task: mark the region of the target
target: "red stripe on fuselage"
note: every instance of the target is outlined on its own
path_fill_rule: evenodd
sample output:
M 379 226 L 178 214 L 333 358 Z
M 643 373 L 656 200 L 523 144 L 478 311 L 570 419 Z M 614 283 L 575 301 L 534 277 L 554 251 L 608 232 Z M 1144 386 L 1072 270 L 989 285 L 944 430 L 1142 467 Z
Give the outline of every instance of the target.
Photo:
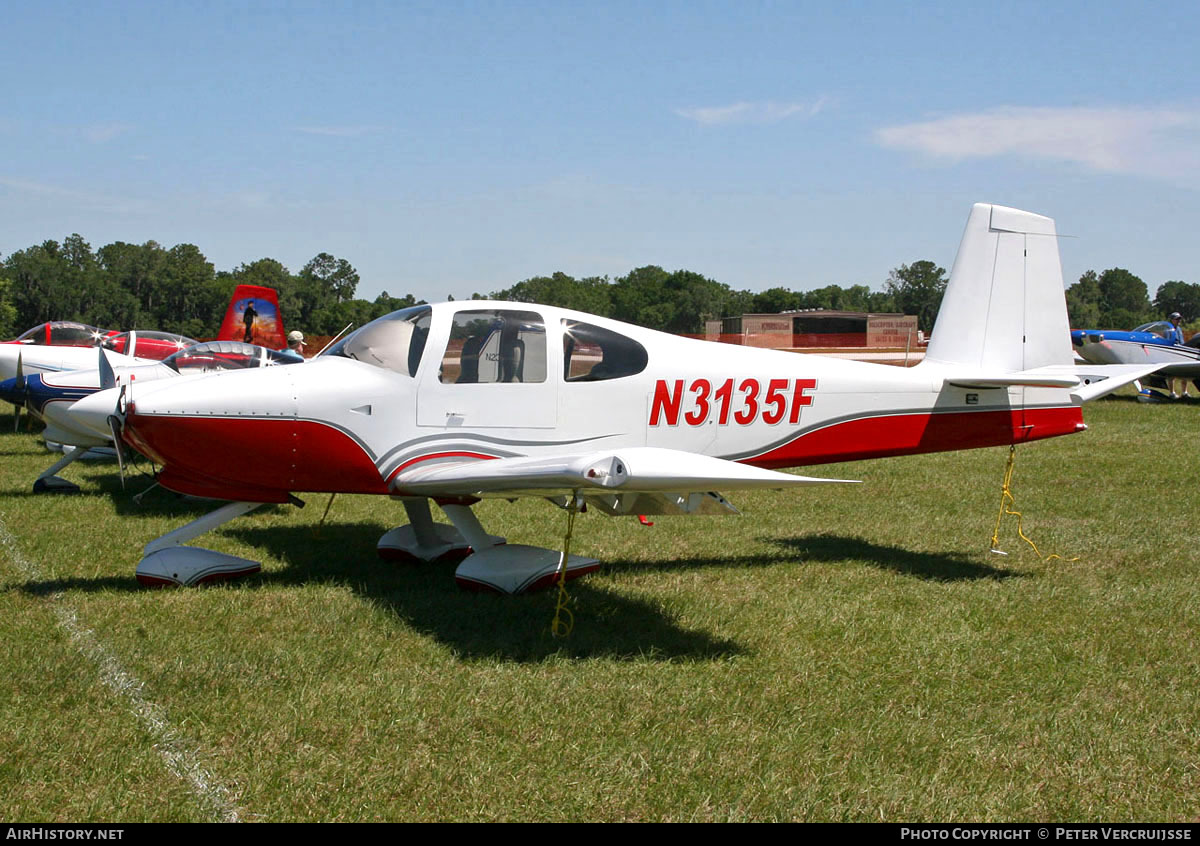
M 402 471 L 416 464 L 434 459 L 460 457 L 471 458 L 479 460 L 494 460 L 498 456 L 466 451 L 451 451 L 428 454 L 406 461 L 392 471 L 388 478 L 389 483 Z
M 813 431 L 758 456 L 742 459 L 744 463 L 772 469 L 824 463 L 1014 444 L 1078 432 L 1084 428 L 1080 407 L 1071 407 L 905 414 L 860 418 L 841 422 Z
M 124 440 L 165 467 L 160 479 L 165 486 L 184 493 L 237 500 L 275 502 L 285 500 L 288 492 L 295 491 L 385 494 L 389 492 L 374 463 L 363 447 L 339 429 L 314 421 L 289 419 L 140 415 L 134 409 L 127 417 Z
M 201 496 L 260 502 L 282 502 L 293 491 L 390 494 L 376 466 L 363 447 L 345 433 L 329 425 L 307 420 L 140 415 L 130 412 L 125 430 L 126 441 L 165 466 L 159 480 L 172 490 Z M 774 468 L 1013 444 L 1073 433 L 1084 429 L 1080 408 L 1072 407 L 884 415 L 843 421 L 810 432 L 757 456 L 740 459 L 746 464 Z M 402 464 L 391 476 L 416 463 L 442 457 L 495 458 L 482 453 L 448 452 L 422 456 Z

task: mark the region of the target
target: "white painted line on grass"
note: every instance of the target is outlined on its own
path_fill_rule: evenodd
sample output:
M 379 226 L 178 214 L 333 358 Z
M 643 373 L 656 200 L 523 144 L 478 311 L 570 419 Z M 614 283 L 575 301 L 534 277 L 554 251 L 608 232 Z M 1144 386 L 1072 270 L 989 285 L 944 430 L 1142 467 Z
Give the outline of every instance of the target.
M 124 668 L 114 654 L 101 643 L 93 631 L 79 622 L 76 610 L 66 603 L 60 591 L 49 596 L 58 625 L 65 631 L 79 652 L 95 666 L 103 683 L 126 702 L 145 730 L 149 732 L 166 767 L 173 775 L 191 786 L 192 791 L 216 822 L 240 822 L 239 815 L 230 798 L 230 792 L 202 766 L 198 752 L 180 736 L 168 722 L 164 708 L 143 696 L 144 684 Z M 7 553 L 10 559 L 28 580 L 45 581 L 46 577 L 41 568 L 21 555 L 16 542 L 0 514 L 0 545 Z

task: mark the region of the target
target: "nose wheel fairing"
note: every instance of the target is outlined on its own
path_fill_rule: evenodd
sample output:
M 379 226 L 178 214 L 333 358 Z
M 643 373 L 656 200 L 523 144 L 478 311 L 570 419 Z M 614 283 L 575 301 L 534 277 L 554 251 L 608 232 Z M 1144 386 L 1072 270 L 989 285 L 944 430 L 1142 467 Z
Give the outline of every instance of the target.
M 250 502 L 229 502 L 216 510 L 162 536 L 146 545 L 136 571 L 138 582 L 151 586 L 189 586 L 220 580 L 231 580 L 259 572 L 262 566 L 257 562 L 203 548 L 182 546 L 188 541 L 259 507 L 262 503 Z

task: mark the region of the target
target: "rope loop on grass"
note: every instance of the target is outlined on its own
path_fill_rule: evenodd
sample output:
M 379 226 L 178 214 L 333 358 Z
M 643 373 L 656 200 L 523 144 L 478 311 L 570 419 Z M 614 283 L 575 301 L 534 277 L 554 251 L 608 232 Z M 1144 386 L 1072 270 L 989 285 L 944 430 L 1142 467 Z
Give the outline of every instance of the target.
M 1078 561 L 1080 557 L 1064 558 L 1056 553 L 1045 555 L 1041 553 L 1037 546 L 1023 531 L 1023 514 L 1015 509 L 1015 498 L 1012 492 L 1011 487 L 1015 464 L 1015 454 L 1016 446 L 1012 443 L 1010 450 L 1002 484 L 1000 506 L 991 542 L 991 551 L 1000 554 L 1008 554 L 999 549 L 999 533 L 1002 520 L 1007 515 L 1017 516 L 1017 532 L 1020 538 L 1029 544 L 1039 558 L 1045 562 L 1057 559 L 1069 562 Z
M 566 589 L 567 573 L 574 520 L 579 508 L 579 498 L 577 492 L 572 492 L 567 509 L 568 515 L 563 550 L 559 566 L 558 581 L 558 588 L 555 613 L 551 623 L 551 632 L 553 637 L 564 638 L 570 635 L 573 629 L 574 621 L 573 614 L 567 606 L 570 600 Z

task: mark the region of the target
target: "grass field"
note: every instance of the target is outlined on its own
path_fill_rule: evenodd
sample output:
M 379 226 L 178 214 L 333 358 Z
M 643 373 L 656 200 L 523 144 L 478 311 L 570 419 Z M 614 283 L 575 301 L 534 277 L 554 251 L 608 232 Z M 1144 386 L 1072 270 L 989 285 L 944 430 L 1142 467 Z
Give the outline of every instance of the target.
M 549 636 L 554 594 L 506 598 L 458 592 L 449 566 L 399 566 L 378 561 L 373 544 L 404 512 L 383 498 L 339 497 L 319 528 L 327 496 L 308 497 L 308 508 L 268 507 L 202 538 L 202 545 L 264 561 L 264 574 L 232 586 L 157 591 L 138 588 L 132 574 L 143 543 L 209 509 L 152 491 L 139 507 L 121 489 L 114 465 L 74 466 L 65 473 L 86 489 L 75 497 L 33 497 L 31 479 L 53 460 L 30 434 L 0 434 L 0 724 L 0 814 L 11 820 L 1182 820 L 1200 819 L 1200 569 L 1197 565 L 1199 403 L 1144 406 L 1125 396 L 1096 402 L 1085 410 L 1090 432 L 1019 448 L 1013 490 L 1028 533 L 1043 549 L 1079 559 L 1042 561 L 1005 525 L 1002 557 L 988 553 L 1007 450 L 994 449 L 813 468 L 810 474 L 865 480 L 864 486 L 734 496 L 743 517 L 658 519 L 652 528 L 588 513 L 577 521 L 572 550 L 609 562 L 599 573 L 573 585 L 575 631 L 565 642 Z M 485 503 L 478 509 L 488 530 L 527 544 L 560 545 L 566 516 L 544 502 Z

